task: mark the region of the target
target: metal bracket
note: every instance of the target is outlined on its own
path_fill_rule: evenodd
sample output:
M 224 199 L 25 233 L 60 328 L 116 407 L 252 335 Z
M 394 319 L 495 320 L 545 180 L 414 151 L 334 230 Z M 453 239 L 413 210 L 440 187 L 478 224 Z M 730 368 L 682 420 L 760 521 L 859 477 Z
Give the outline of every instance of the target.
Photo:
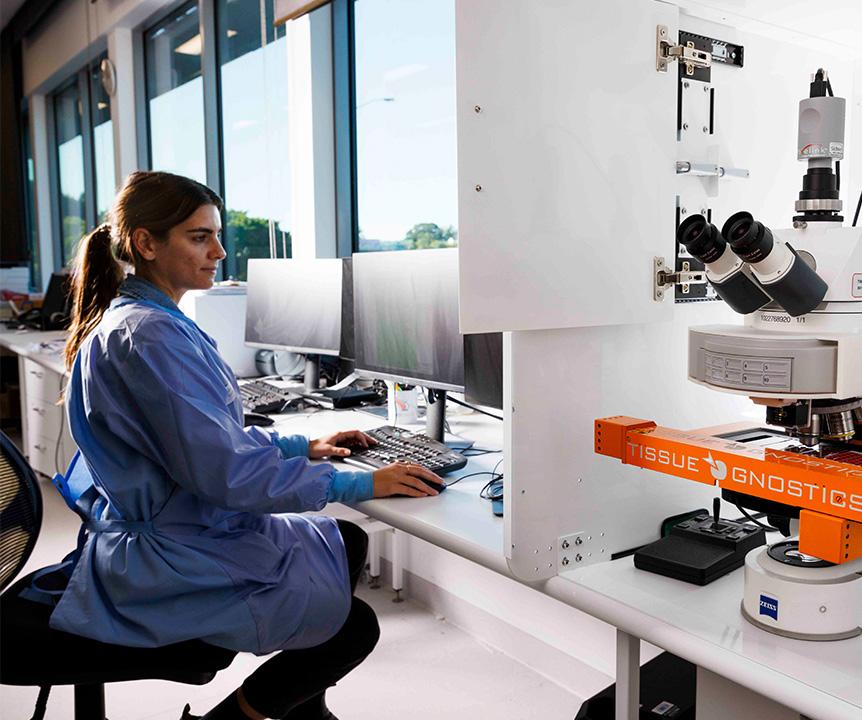
M 687 75 L 693 75 L 695 68 L 710 68 L 712 63 L 712 57 L 711 53 L 703 50 L 697 49 L 691 40 L 684 45 L 674 45 L 669 39 L 669 34 L 667 26 L 659 25 L 656 28 L 656 70 L 660 72 L 667 72 L 668 64 L 674 60 L 678 60 L 685 65 Z
M 687 293 L 690 285 L 707 284 L 706 271 L 689 271 L 690 266 L 688 262 L 683 262 L 683 269 L 678 272 L 673 272 L 666 266 L 664 258 L 656 256 L 653 263 L 654 279 L 654 300 L 659 301 L 663 300 L 666 289 L 681 285 L 683 293 Z
M 694 176 L 728 178 L 748 178 L 750 175 L 750 171 L 743 168 L 729 168 L 713 163 L 704 162 L 676 161 L 676 174 L 688 174 Z

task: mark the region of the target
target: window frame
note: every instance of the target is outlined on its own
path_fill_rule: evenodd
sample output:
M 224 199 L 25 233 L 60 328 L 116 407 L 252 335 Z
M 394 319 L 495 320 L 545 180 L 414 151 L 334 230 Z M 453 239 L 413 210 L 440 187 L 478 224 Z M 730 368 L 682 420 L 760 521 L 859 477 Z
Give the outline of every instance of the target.
M 356 135 L 356 97 L 354 0 L 332 0 L 333 99 L 335 146 L 335 169 L 336 249 L 338 257 L 350 257 L 355 252 L 359 252 Z
M 49 172 L 51 191 L 51 212 L 56 226 L 53 233 L 52 244 L 53 266 L 55 271 L 59 271 L 72 261 L 73 257 L 66 258 L 63 237 L 63 220 L 60 185 L 59 150 L 57 135 L 56 99 L 59 94 L 72 87 L 77 87 L 81 121 L 84 185 L 84 213 L 85 233 L 90 231 L 95 227 L 96 215 L 95 162 L 93 154 L 93 143 L 91 117 L 89 80 L 91 69 L 96 60 L 88 62 L 81 68 L 56 86 L 49 96 L 46 104 L 49 142 Z M 101 58 L 104 53 L 100 52 L 97 57 Z

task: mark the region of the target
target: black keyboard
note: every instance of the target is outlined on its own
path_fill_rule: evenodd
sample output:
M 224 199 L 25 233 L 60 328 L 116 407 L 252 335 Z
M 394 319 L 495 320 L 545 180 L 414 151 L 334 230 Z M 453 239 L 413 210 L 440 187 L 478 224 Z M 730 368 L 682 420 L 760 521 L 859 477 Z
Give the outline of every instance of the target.
M 243 408 L 247 412 L 266 414 L 271 414 L 280 412 L 288 401 L 297 397 L 283 389 L 262 380 L 254 380 L 240 384 L 240 391 Z
M 343 459 L 345 462 L 366 467 L 380 468 L 395 462 L 408 462 L 423 466 L 440 475 L 463 468 L 467 463 L 467 459 L 463 455 L 432 439 L 425 435 L 412 432 L 392 426 L 384 426 L 365 432 L 379 443 L 368 448 L 350 446 L 351 456 Z

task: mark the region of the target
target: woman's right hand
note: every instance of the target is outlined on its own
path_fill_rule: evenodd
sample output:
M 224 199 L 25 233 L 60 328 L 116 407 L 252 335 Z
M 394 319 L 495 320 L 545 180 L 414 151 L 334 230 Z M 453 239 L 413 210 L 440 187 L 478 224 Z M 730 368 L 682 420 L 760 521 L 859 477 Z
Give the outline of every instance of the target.
M 438 491 L 426 484 L 423 479 L 442 486 L 443 481 L 439 476 L 420 465 L 402 462 L 396 462 L 373 472 L 373 494 L 375 498 L 396 495 L 404 495 L 414 497 L 422 497 L 438 495 Z

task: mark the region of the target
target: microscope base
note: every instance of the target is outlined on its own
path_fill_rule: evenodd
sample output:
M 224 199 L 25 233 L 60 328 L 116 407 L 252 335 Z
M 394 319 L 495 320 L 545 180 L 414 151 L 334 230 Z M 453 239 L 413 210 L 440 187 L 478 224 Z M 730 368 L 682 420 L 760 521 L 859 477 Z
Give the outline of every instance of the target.
M 763 547 L 751 551 L 745 558 L 745 585 L 742 614 L 751 623 L 769 632 L 797 639 L 817 641 L 830 641 L 851 638 L 862 634 L 862 562 L 858 560 L 838 565 L 816 563 L 817 567 L 793 565 L 775 559 L 776 549 L 792 547 L 792 543 L 779 543 L 771 548 Z

